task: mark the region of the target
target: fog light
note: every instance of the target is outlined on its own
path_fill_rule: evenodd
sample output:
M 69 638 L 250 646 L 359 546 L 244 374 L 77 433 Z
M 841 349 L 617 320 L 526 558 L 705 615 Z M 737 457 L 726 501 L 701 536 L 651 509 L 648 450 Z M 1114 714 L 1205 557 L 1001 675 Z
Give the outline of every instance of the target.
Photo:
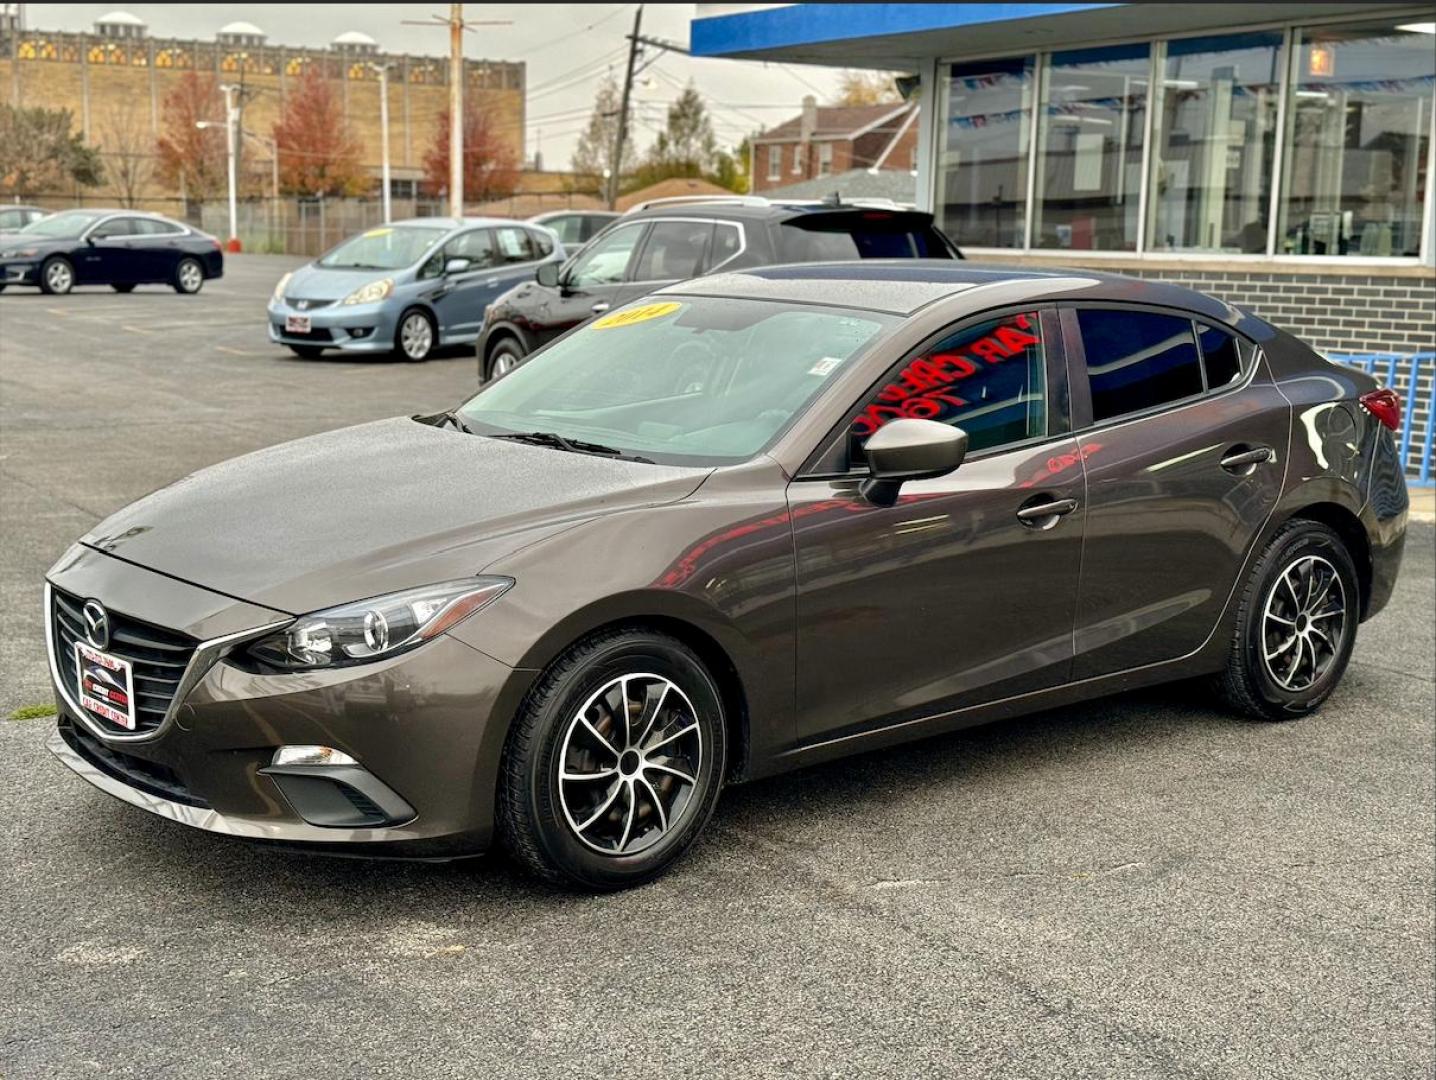
M 373 332 L 374 327 L 352 327 L 346 329 L 351 338 L 358 339 L 368 338 Z
M 279 747 L 274 754 L 271 766 L 349 766 L 356 765 L 357 761 L 349 755 L 330 747 L 314 745 L 292 745 Z

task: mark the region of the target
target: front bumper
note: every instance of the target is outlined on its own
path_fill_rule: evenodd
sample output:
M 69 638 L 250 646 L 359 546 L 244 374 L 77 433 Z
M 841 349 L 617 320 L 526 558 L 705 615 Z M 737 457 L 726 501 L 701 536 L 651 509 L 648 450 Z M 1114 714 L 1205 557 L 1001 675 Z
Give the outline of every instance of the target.
M 268 333 L 270 342 L 287 346 L 305 346 L 335 349 L 348 352 L 377 354 L 393 352 L 396 333 L 396 312 L 389 311 L 386 303 L 345 306 L 336 301 L 323 307 L 302 310 L 282 300 L 271 300 L 268 306 Z M 311 330 L 309 334 L 290 333 L 284 329 L 288 315 L 309 317 Z
M 49 747 L 61 762 L 98 788 L 148 812 L 207 831 L 337 853 L 404 858 L 450 858 L 484 851 L 491 843 L 498 764 L 507 727 L 532 677 L 443 634 L 417 650 L 374 664 L 325 672 L 267 676 L 244 670 L 221 656 L 191 684 L 164 725 L 143 739 L 105 734 L 73 700 L 52 662 L 60 725 Z M 51 574 L 55 585 L 74 595 L 96 598 L 113 612 L 204 637 L 203 625 L 223 616 L 208 615 L 196 628 L 193 611 L 247 606 L 84 548 L 77 560 Z M 271 768 L 275 750 L 281 745 L 330 746 L 356 759 L 359 768 L 320 766 L 283 770 Z M 385 811 L 374 819 L 343 814 L 347 787 Z
M 0 284 L 11 285 L 37 285 L 39 280 L 38 274 L 39 262 L 20 261 L 8 262 L 0 263 Z

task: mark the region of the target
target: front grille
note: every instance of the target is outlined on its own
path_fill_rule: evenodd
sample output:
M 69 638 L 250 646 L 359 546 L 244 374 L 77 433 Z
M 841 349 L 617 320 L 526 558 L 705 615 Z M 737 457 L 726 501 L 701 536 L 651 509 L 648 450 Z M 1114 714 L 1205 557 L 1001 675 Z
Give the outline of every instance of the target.
M 276 333 L 286 338 L 309 341 L 322 341 L 327 342 L 332 341 L 332 335 L 330 329 L 326 327 L 313 328 L 307 333 L 286 330 L 284 322 L 275 322 L 273 325 Z
M 300 300 L 287 296 L 284 303 L 302 312 L 317 310 L 328 306 L 338 301 L 335 300 L 309 299 Z
M 132 663 L 135 696 L 136 728 L 133 733 L 87 710 L 86 718 L 102 731 L 123 735 L 136 735 L 155 730 L 162 722 L 172 702 L 182 677 L 198 645 L 193 638 L 110 611 L 110 643 L 105 652 Z M 83 601 L 52 587 L 52 629 L 58 673 L 72 701 L 79 701 L 78 673 L 74 651 L 75 642 L 86 639 L 82 614 Z
M 139 790 L 194 807 L 209 808 L 207 801 L 190 791 L 174 771 L 163 765 L 118 750 L 104 744 L 67 719 L 62 719 L 59 724 L 60 735 L 73 750 L 102 772 Z

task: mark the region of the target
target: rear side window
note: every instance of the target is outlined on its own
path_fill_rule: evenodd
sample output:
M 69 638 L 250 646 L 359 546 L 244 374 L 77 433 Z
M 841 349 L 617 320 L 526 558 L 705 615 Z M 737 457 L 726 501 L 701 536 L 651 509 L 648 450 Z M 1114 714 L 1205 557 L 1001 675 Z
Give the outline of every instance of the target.
M 640 281 L 655 281 L 690 278 L 699 273 L 713 227 L 710 221 L 658 221 L 653 225 L 634 274 L 634 279 Z
M 493 266 L 499 261 L 496 255 L 492 236 L 489 230 L 481 229 L 460 234 L 449 241 L 445 246 L 443 254 L 444 261 L 454 258 L 464 258 L 471 261 L 471 270 Z
M 835 222 L 830 218 L 819 225 L 801 221 L 783 223 L 779 228 L 778 253 L 782 262 L 839 261 L 873 258 L 951 258 L 951 252 L 931 226 L 904 228 L 889 215 L 881 212 L 845 215 L 843 221 Z
M 1205 386 L 1191 320 L 1175 316 L 1132 310 L 1078 309 L 1077 314 L 1087 366 L 1095 422 L 1153 408 L 1202 393 Z
M 909 361 L 867 402 L 852 424 L 852 447 L 857 449 L 884 424 L 899 418 L 929 419 L 959 427 L 969 436 L 970 453 L 1044 436 L 1047 429 L 1045 361 L 1037 312 L 1011 315 L 964 327 Z
M 1237 340 L 1233 335 L 1214 327 L 1199 324 L 1199 339 L 1208 389 L 1219 389 L 1240 380 L 1242 372 L 1242 363 Z
M 181 232 L 180 227 L 159 219 L 137 219 L 137 232 L 141 235 L 175 235 Z
M 525 229 L 510 226 L 498 228 L 494 230 L 499 263 L 516 263 L 530 261 L 536 257 L 532 245 L 531 234 Z

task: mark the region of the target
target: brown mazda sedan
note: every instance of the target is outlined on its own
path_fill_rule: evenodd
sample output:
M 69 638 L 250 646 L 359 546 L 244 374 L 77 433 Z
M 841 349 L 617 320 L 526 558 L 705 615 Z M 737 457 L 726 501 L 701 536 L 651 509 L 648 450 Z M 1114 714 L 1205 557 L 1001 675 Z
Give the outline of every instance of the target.
M 93 785 L 151 812 L 210 831 L 354 854 L 441 858 L 481 852 L 497 840 L 538 876 L 571 886 L 610 890 L 654 877 L 695 841 L 726 783 L 1142 685 L 1207 675 L 1223 700 L 1253 719 L 1284 720 L 1313 712 L 1337 687 L 1362 622 L 1387 603 L 1400 560 L 1408 500 L 1392 437 L 1401 402 L 1362 373 L 1334 366 L 1265 321 L 1183 288 L 1081 271 L 1050 273 L 907 261 L 775 267 L 700 279 L 663 290 L 567 334 L 450 413 L 377 422 L 281 445 L 192 475 L 114 515 L 69 550 L 47 575 L 48 644 L 61 717 L 52 750 Z

